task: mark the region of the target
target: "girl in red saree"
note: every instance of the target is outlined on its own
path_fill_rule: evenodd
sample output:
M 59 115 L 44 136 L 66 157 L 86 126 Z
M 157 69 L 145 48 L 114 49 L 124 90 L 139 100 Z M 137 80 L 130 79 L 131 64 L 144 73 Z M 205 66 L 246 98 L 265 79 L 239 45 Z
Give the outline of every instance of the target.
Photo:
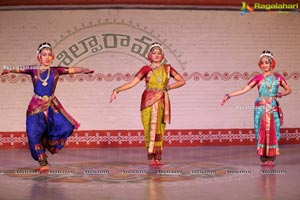
M 225 95 L 223 100 L 222 105 L 231 97 L 243 94 L 247 92 L 252 89 L 256 84 L 260 93 L 255 102 L 254 117 L 254 123 L 255 135 L 257 143 L 257 153 L 260 157 L 263 166 L 274 166 L 273 162 L 279 153 L 278 142 L 280 138 L 280 127 L 282 124 L 282 113 L 278 101 L 278 99 L 291 93 L 291 90 L 282 76 L 278 74 L 273 73 L 273 68 L 274 70 L 276 64 L 273 55 L 270 51 L 265 50 L 261 53 L 258 65 L 262 71 L 262 74 L 257 75 L 249 82 L 247 86 L 242 89 Z M 285 89 L 282 93 L 278 91 L 279 85 Z
M 141 115 L 142 123 L 144 128 L 145 142 L 148 157 L 151 166 L 163 165 L 160 161 L 162 153 L 164 135 L 166 123 L 170 123 L 170 104 L 168 91 L 182 86 L 186 83 L 183 78 L 171 65 L 166 64 L 162 64 L 164 57 L 162 46 L 158 43 L 154 43 L 149 47 L 148 60 L 152 63 L 141 68 L 135 76 L 133 80 L 113 90 L 110 100 L 110 102 L 116 99 L 118 93 L 136 86 L 141 80 L 145 79 L 146 87 L 142 95 L 140 111 L 141 109 Z M 169 77 L 175 78 L 176 82 L 172 84 L 169 84 Z
M 54 56 L 51 45 L 48 43 L 43 43 L 39 45 L 37 52 L 37 58 L 40 64 L 37 66 L 33 65 L 22 68 L 10 69 L 5 69 L 2 73 L 2 75 L 10 73 L 21 73 L 30 75 L 33 83 L 34 93 L 27 110 L 26 121 L 26 130 L 31 154 L 34 160 L 38 161 L 40 166 L 39 171 L 48 171 L 49 167 L 46 153 L 46 149 L 52 154 L 57 153 L 63 148 L 66 140 L 73 132 L 73 131 L 79 127 L 79 123 L 68 114 L 54 94 L 58 80 L 60 75 L 79 73 L 93 73 L 93 71 L 87 68 L 75 67 L 63 67 L 59 66 L 55 67 L 50 66 L 54 60 Z

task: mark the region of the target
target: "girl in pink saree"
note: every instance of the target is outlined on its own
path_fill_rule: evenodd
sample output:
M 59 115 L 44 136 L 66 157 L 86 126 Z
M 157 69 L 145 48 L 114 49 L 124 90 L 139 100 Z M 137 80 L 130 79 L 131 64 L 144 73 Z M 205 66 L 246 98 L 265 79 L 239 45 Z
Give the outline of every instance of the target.
M 183 78 L 171 65 L 166 64 L 162 64 L 164 57 L 162 46 L 158 43 L 154 43 L 149 47 L 148 60 L 152 63 L 141 68 L 136 75 L 133 80 L 113 90 L 110 100 L 110 102 L 116 99 L 118 93 L 131 88 L 138 84 L 141 80 L 145 79 L 146 87 L 142 95 L 140 111 L 141 109 L 141 115 L 142 123 L 144 128 L 145 142 L 148 157 L 151 166 L 155 166 L 162 165 L 161 160 L 163 145 L 163 141 L 166 123 L 170 123 L 170 104 L 168 91 L 182 86 L 186 83 Z M 169 84 L 169 77 L 175 78 L 176 82 L 172 84 Z

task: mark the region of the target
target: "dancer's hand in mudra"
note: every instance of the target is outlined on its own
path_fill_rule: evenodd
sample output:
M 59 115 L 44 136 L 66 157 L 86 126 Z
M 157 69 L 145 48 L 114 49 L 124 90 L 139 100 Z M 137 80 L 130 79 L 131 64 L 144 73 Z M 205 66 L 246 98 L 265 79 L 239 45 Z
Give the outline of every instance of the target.
M 222 102 L 221 105 L 222 106 L 225 104 L 228 99 L 230 99 L 229 93 L 228 95 L 227 93 L 224 97 Z
M 83 73 L 87 74 L 91 74 L 94 73 L 94 70 L 92 70 L 88 68 L 84 68 L 83 71 Z
M 117 90 L 119 89 L 114 89 L 111 95 L 110 99 L 110 103 L 112 103 L 113 100 L 116 100 L 117 95 L 119 91 Z
M 9 74 L 10 72 L 10 70 L 8 69 L 4 69 L 1 74 L 2 75 Z

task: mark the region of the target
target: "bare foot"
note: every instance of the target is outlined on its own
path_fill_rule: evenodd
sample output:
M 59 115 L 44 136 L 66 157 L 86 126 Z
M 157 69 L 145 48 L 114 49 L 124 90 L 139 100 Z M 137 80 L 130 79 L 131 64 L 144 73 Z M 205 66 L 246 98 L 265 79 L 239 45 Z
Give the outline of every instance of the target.
M 161 160 L 155 160 L 156 165 L 161 166 L 164 164 L 159 161 Z
M 42 166 L 36 171 L 43 172 L 49 171 L 49 167 L 47 164 L 46 166 Z
M 157 165 L 154 159 L 150 160 L 150 161 L 149 165 L 152 166 L 156 166 Z
M 267 161 L 267 166 L 274 167 L 275 165 L 276 164 L 272 161 Z
M 262 162 L 261 167 L 266 167 L 267 166 L 267 162 L 265 161 L 266 162 Z

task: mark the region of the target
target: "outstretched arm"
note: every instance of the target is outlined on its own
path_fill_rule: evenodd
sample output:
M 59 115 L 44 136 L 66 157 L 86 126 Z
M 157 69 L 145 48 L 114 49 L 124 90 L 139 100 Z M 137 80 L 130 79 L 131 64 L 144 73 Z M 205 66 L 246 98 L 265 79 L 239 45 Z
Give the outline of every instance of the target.
M 27 73 L 25 71 L 18 68 L 15 68 L 11 69 L 3 69 L 2 73 L 0 74 L 3 75 L 11 73 Z
M 69 70 L 69 74 L 83 73 L 87 74 L 92 73 L 94 73 L 94 70 L 90 70 L 89 68 L 77 67 L 69 67 L 68 70 Z
M 119 87 L 114 89 L 111 95 L 110 102 L 110 103 L 114 100 L 116 99 L 118 93 L 129 89 L 135 86 L 141 81 L 138 77 L 133 77 L 135 78 L 130 81 L 131 82 L 126 83 L 123 85 Z
M 234 96 L 242 95 L 243 94 L 247 92 L 252 89 L 252 86 L 250 86 L 255 84 L 251 84 L 244 87 L 244 88 L 233 92 L 225 95 L 221 104 L 222 107 L 228 99 Z
M 15 71 L 17 72 L 13 72 L 13 70 L 5 69 L 4 68 L 1 74 L 2 75 L 8 74 L 11 73 L 18 73 L 16 69 Z

